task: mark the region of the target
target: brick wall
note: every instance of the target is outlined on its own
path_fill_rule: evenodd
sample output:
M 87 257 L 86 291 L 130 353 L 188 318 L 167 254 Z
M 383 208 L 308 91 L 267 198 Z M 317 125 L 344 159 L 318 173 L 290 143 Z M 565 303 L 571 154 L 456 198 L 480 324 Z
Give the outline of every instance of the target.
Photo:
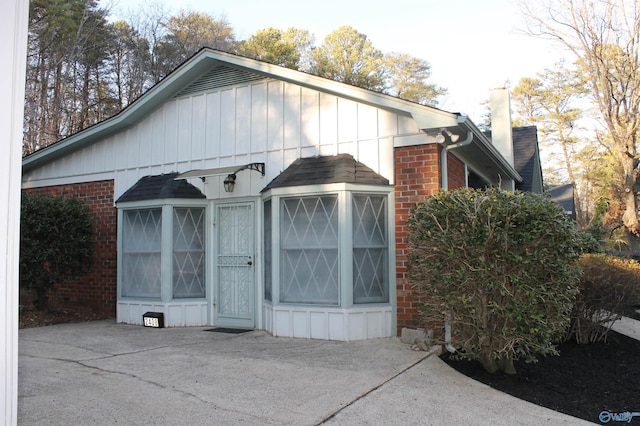
M 466 187 L 466 179 L 465 166 L 463 162 L 449 152 L 447 156 L 448 161 L 447 165 L 448 187 L 449 190 Z
M 422 201 L 428 196 L 437 192 L 441 189 L 440 172 L 440 146 L 436 144 L 427 144 L 416 146 L 394 148 L 395 178 L 395 194 L 396 264 L 397 308 L 397 322 L 398 332 L 404 327 L 416 327 L 420 325 L 417 320 L 415 302 L 412 296 L 413 290 L 409 282 L 406 258 L 408 250 L 406 222 L 414 205 Z M 465 170 L 464 163 L 449 153 L 448 158 L 448 183 L 450 189 L 465 187 Z
M 90 311 L 107 316 L 115 316 L 115 312 L 117 296 L 117 210 L 114 206 L 114 184 L 113 180 L 100 181 L 26 189 L 24 193 L 72 198 L 76 198 L 88 206 L 94 218 L 94 229 L 96 233 L 96 245 L 95 249 L 93 271 L 73 281 L 57 284 L 51 292 L 50 305 L 62 309 L 70 309 L 80 311 Z

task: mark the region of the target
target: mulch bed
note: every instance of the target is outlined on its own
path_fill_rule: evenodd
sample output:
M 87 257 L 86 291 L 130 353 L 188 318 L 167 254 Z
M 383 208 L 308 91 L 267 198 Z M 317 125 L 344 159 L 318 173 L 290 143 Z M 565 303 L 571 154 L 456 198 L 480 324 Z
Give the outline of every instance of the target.
M 574 342 L 568 342 L 558 345 L 560 356 L 550 356 L 540 359 L 538 363 L 528 364 L 518 361 L 514 364 L 518 373 L 514 376 L 502 373 L 488 374 L 477 361 L 461 360 L 454 356 L 444 355 L 442 357 L 446 363 L 458 371 L 476 380 L 516 397 L 578 418 L 597 423 L 601 412 L 606 411 L 611 413 L 640 412 L 640 341 L 628 337 L 610 330 L 607 342 L 579 345 Z M 634 417 L 635 422 L 640 422 L 640 417 Z

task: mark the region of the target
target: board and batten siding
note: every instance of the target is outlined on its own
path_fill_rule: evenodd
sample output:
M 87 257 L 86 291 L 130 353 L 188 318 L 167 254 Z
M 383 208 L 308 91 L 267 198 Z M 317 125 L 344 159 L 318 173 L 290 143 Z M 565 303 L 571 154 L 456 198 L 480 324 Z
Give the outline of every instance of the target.
M 235 86 L 169 100 L 139 123 L 93 144 L 27 173 L 23 176 L 23 188 L 37 187 L 109 179 L 115 179 L 115 200 L 143 176 L 172 172 L 240 165 L 256 162 L 266 162 L 266 177 L 250 171 L 239 176 L 233 196 L 255 195 L 297 158 L 348 153 L 393 183 L 393 146 L 405 139 L 427 140 L 410 117 L 293 84 L 275 80 L 262 80 L 254 83 Z M 189 179 L 211 199 L 223 197 L 222 182 L 225 176 L 210 176 L 204 185 L 198 178 Z

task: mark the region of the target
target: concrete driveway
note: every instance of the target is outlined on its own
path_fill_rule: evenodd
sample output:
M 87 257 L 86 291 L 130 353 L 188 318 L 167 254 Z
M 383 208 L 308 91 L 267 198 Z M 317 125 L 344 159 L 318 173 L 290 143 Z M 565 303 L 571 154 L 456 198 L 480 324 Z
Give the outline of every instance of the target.
M 154 329 L 118 324 L 113 321 L 98 321 L 21 330 L 19 340 L 19 378 L 18 423 L 26 425 L 155 425 L 178 425 L 293 424 L 297 425 L 334 424 L 402 424 L 406 425 L 479 424 L 503 425 L 584 424 L 589 423 L 520 400 L 476 382 L 450 368 L 436 356 L 414 351 L 394 338 L 352 342 L 339 342 L 273 337 L 266 332 L 256 331 L 243 334 L 229 334 L 205 331 L 210 327 Z

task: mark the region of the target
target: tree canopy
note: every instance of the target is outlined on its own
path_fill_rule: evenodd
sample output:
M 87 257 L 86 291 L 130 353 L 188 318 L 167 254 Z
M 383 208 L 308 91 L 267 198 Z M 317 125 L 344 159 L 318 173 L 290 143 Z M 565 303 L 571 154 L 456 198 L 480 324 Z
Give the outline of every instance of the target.
M 196 12 L 183 12 L 178 15 L 170 17 L 164 25 L 166 34 L 160 42 L 158 49 L 158 54 L 161 70 L 164 75 L 168 74 L 179 65 L 203 47 L 208 47 L 227 52 L 233 51 L 236 43 L 233 30 L 230 24 L 225 19 L 216 19 L 207 14 Z
M 290 28 L 284 31 L 273 27 L 269 27 L 258 31 L 248 39 L 243 42 L 239 45 L 239 53 L 243 55 L 267 62 L 293 69 L 303 69 L 308 61 L 309 54 L 315 38 L 306 30 Z
M 577 189 L 578 177 L 575 169 L 576 153 L 584 142 L 578 134 L 578 120 L 583 116 L 583 111 L 576 106 L 576 101 L 585 95 L 587 90 L 585 80 L 580 72 L 566 68 L 563 62 L 559 62 L 553 69 L 546 69 L 534 78 L 529 77 L 521 79 L 513 90 L 514 102 L 517 108 L 521 121 L 528 125 L 537 125 L 545 144 L 551 149 L 558 148 L 562 157 L 560 164 L 565 171 L 571 184 Z M 578 222 L 583 225 L 585 221 L 581 204 L 581 196 L 580 191 L 575 191 L 574 195 Z
M 326 36 L 322 45 L 312 52 L 313 61 L 311 72 L 320 76 L 356 86 L 379 91 L 383 91 L 385 79 L 384 56 L 380 50 L 376 49 L 366 35 L 349 26 L 343 26 Z
M 385 64 L 387 71 L 387 79 L 386 90 L 388 94 L 404 99 L 413 101 L 424 105 L 437 106 L 438 102 L 438 98 L 446 94 L 446 89 L 437 86 L 428 82 L 428 80 L 431 76 L 431 66 L 427 61 L 417 58 L 405 53 L 393 52 L 385 55 Z
M 622 205 L 619 221 L 631 234 L 640 235 L 640 220 L 638 212 L 638 194 L 640 190 L 640 180 L 638 142 L 638 131 L 640 123 L 640 6 L 638 0 L 527 0 L 521 3 L 527 22 L 529 33 L 556 41 L 574 53 L 582 73 L 587 79 L 591 95 L 607 133 L 599 136 L 599 141 L 606 147 L 615 163 L 617 177 L 612 180 L 612 192 Z

